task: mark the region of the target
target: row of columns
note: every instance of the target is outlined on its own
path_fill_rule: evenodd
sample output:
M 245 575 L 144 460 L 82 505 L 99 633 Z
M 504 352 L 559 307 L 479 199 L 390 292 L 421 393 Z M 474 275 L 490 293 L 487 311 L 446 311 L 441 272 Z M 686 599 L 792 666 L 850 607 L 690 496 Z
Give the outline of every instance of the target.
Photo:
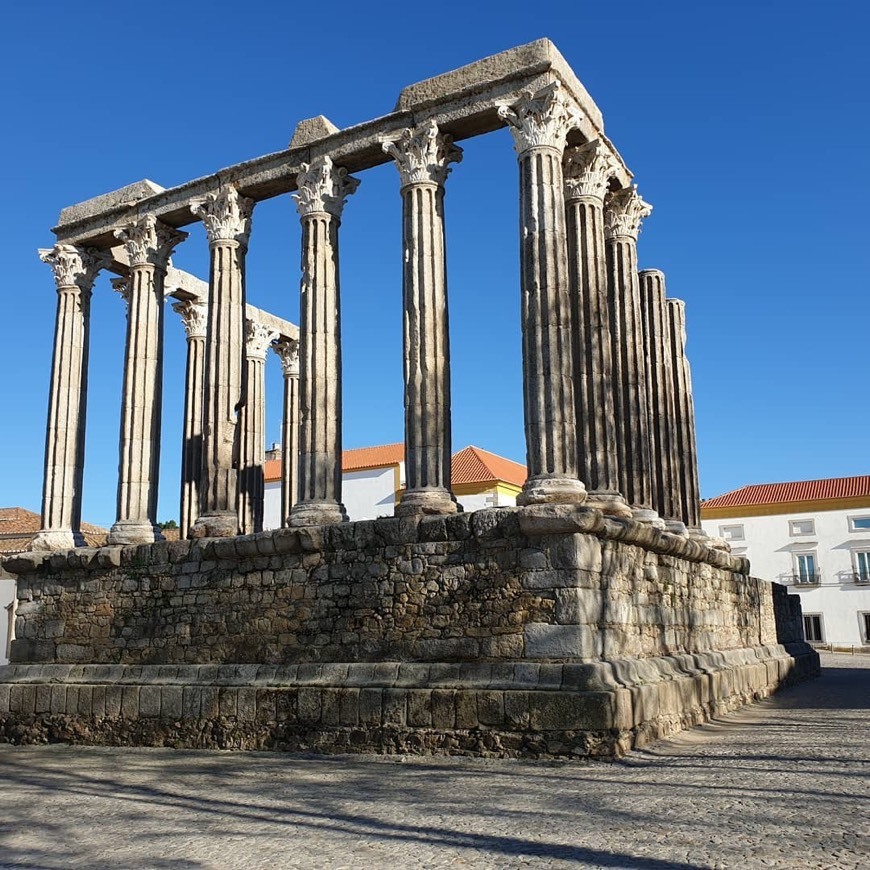
M 600 141 L 565 150 L 568 133 L 577 126 L 578 115 L 555 82 L 498 110 L 512 133 L 519 164 L 520 246 L 524 414 L 528 473 L 518 504 L 587 502 L 613 515 L 697 527 L 697 479 L 692 406 L 682 304 L 665 298 L 662 273 L 637 271 L 637 246 L 641 221 L 652 211 L 633 188 L 611 190 L 614 161 Z M 262 526 L 263 370 L 266 349 L 273 345 L 285 364 L 283 522 L 295 526 L 340 522 L 348 518 L 341 500 L 341 384 L 339 230 L 344 204 L 360 183 L 326 156 L 302 166 L 294 196 L 303 229 L 299 347 L 275 342 L 276 336 L 253 323 L 245 337 L 245 262 L 253 204 L 230 185 L 190 206 L 206 227 L 211 255 L 208 303 L 180 303 L 189 340 L 181 525 L 195 536 L 230 535 Z M 406 491 L 397 514 L 453 513 L 458 508 L 450 489 L 450 375 L 444 220 L 445 179 L 463 152 L 431 121 L 382 143 L 399 170 L 403 208 L 403 274 Z M 163 282 L 169 255 L 186 234 L 163 225 L 151 214 L 118 231 L 129 257 L 127 338 L 117 520 L 110 539 L 119 543 L 153 538 L 159 449 Z M 100 252 L 61 245 L 42 255 L 55 269 L 60 299 L 50 409 L 43 522 L 45 534 L 68 533 L 80 520 L 84 379 L 87 357 L 87 305 L 94 276 L 103 263 Z

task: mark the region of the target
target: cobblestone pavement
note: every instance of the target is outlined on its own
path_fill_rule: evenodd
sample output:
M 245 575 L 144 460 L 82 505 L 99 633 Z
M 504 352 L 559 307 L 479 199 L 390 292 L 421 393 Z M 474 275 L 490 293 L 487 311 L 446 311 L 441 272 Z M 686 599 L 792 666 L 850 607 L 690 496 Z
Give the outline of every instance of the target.
M 870 656 L 824 655 L 824 677 L 708 725 L 663 742 L 616 765 L 349 756 L 322 758 L 285 755 L 63 747 L 0 747 L 0 866 L 21 868 L 102 867 L 145 868 L 439 867 L 852 868 L 870 865 L 870 755 L 867 715 L 870 704 Z

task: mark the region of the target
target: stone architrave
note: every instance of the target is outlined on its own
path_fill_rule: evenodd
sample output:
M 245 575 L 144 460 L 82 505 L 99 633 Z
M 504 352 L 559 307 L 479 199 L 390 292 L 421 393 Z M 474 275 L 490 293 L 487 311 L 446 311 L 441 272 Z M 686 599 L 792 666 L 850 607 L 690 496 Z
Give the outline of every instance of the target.
M 300 424 L 298 500 L 291 510 L 290 525 L 297 526 L 330 524 L 348 520 L 341 498 L 341 394 L 340 295 L 338 257 L 338 231 L 345 199 L 357 189 L 359 182 L 326 156 L 303 168 L 297 179 L 297 191 L 294 195 L 302 226 L 302 269 L 300 312 Z
M 265 453 L 265 362 L 268 349 L 279 334 L 255 320 L 247 319 L 246 324 L 246 400 L 240 411 L 239 523 L 242 535 L 263 531 L 264 496 L 265 488 L 264 475 Z
M 700 527 L 700 503 L 694 406 L 690 367 L 686 353 L 686 336 L 685 303 L 677 298 L 667 300 L 674 381 L 676 453 L 677 518 L 684 523 L 692 537 L 706 538 Z
M 570 150 L 565 155 L 565 190 L 568 256 L 572 311 L 575 399 L 580 476 L 589 489 L 586 505 L 615 516 L 630 517 L 631 511 L 620 491 L 617 461 L 617 440 L 614 413 L 614 385 L 604 232 L 604 199 L 616 165 L 610 153 L 599 139 Z
M 407 488 L 395 510 L 396 515 L 449 514 L 457 511 L 456 501 L 451 491 L 451 430 L 450 365 L 444 222 L 444 184 L 452 163 L 461 161 L 463 151 L 452 144 L 452 138 L 439 132 L 437 124 L 432 120 L 420 128 L 404 130 L 398 139 L 382 143 L 384 150 L 394 159 L 400 175 L 403 206 L 403 250 L 405 461 Z
M 173 250 L 188 235 L 157 220 L 154 215 L 146 215 L 127 226 L 115 231 L 115 236 L 123 242 L 129 263 L 129 272 L 125 287 L 119 289 L 127 304 L 127 322 L 120 433 L 117 517 L 108 538 L 110 544 L 133 544 L 150 542 L 161 537 L 156 522 L 161 434 L 163 329 L 164 323 L 164 281 L 169 259 Z
M 244 314 L 245 310 L 245 274 L 244 263 L 249 241 L 253 201 L 241 196 L 234 186 L 228 185 L 191 206 L 192 213 L 203 221 L 209 241 L 210 267 L 203 409 L 202 458 L 199 515 L 191 530 L 192 537 L 232 536 L 238 533 L 238 479 L 239 443 L 238 413 L 244 401 L 243 393 L 245 358 Z
M 181 534 L 187 537 L 199 513 L 199 486 L 202 469 L 202 436 L 204 369 L 207 313 L 207 304 L 191 300 L 185 300 L 173 304 L 173 308 L 181 317 L 187 337 L 187 351 L 181 472 L 180 515 Z
M 578 476 L 572 349 L 562 159 L 568 131 L 577 124 L 577 112 L 570 108 L 556 80 L 536 92 L 528 91 L 513 106 L 499 106 L 499 116 L 507 122 L 518 154 L 520 190 L 520 243 L 524 413 L 527 455 L 528 478 L 516 502 L 521 505 L 540 503 L 583 503 L 587 493 Z
M 675 441 L 675 426 L 676 422 L 670 324 L 666 296 L 665 276 L 661 271 L 652 269 L 639 272 L 649 416 L 648 420 L 651 451 L 651 468 L 653 492 L 653 507 L 665 521 L 667 530 L 685 535 L 686 528 L 681 519 L 676 484 L 675 464 L 678 460 Z
M 638 194 L 635 186 L 607 194 L 605 202 L 605 230 L 609 309 L 611 325 L 614 395 L 619 483 L 619 489 L 629 502 L 635 519 L 663 527 L 663 522 L 653 508 L 651 462 L 648 419 L 648 406 L 639 282 L 637 267 L 637 241 L 642 220 L 653 210 Z
M 299 342 L 291 339 L 282 339 L 273 345 L 274 350 L 281 360 L 284 378 L 282 441 L 281 515 L 282 526 L 289 526 L 291 511 L 297 499 L 299 454 Z
M 58 244 L 53 249 L 39 249 L 40 259 L 52 267 L 58 295 L 46 434 L 41 526 L 31 545 L 34 550 L 66 549 L 85 544 L 80 532 L 87 395 L 90 307 L 93 284 L 98 273 L 111 259 L 97 249 Z

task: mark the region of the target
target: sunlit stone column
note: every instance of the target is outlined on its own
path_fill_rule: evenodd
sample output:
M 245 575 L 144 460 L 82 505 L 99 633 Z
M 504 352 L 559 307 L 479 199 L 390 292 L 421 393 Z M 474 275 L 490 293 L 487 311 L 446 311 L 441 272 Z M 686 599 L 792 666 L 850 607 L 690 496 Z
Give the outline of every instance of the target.
M 239 436 L 237 415 L 243 400 L 245 277 L 245 257 L 249 239 L 253 201 L 242 197 L 234 187 L 226 186 L 191 207 L 192 212 L 203 220 L 208 238 L 211 257 L 207 325 L 203 411 L 202 456 L 199 515 L 192 529 L 192 537 L 231 536 L 238 533 L 238 482 Z
M 572 309 L 575 400 L 580 476 L 589 489 L 586 505 L 597 508 L 610 515 L 630 517 L 631 512 L 619 490 L 616 429 L 614 414 L 614 386 L 604 232 L 604 198 L 616 166 L 614 158 L 598 139 L 580 147 L 569 149 L 565 156 L 565 193 L 569 273 Z
M 299 341 L 286 339 L 276 342 L 273 348 L 281 360 L 284 378 L 284 393 L 282 439 L 281 519 L 283 526 L 289 526 L 291 510 L 297 499 L 299 454 Z
M 329 157 L 323 157 L 311 165 L 305 164 L 297 179 L 298 192 L 294 195 L 302 226 L 302 269 L 300 314 L 300 427 L 298 500 L 291 510 L 290 524 L 294 526 L 320 525 L 347 521 L 347 515 L 341 500 L 341 382 L 340 309 L 338 230 L 345 201 L 358 187 L 360 181 L 347 175 L 346 169 L 335 167 Z
M 520 184 L 520 247 L 524 409 L 528 478 L 516 502 L 521 505 L 550 502 L 582 503 L 587 494 L 578 477 L 572 350 L 562 159 L 566 138 L 575 118 L 556 81 L 536 92 L 528 91 L 514 106 L 499 106 L 499 114 L 509 125 L 518 155 Z
M 653 508 L 651 464 L 648 418 L 648 406 L 639 282 L 637 270 L 637 242 L 641 221 L 653 211 L 633 186 L 607 195 L 605 202 L 605 229 L 609 308 L 611 325 L 615 415 L 618 459 L 619 489 L 629 502 L 635 519 L 663 527 L 663 522 Z
M 405 460 L 407 488 L 395 510 L 396 515 L 456 513 L 457 506 L 451 491 L 451 427 L 450 366 L 444 222 L 444 183 L 450 170 L 449 163 L 461 161 L 462 150 L 452 144 L 452 137 L 439 133 L 436 122 L 430 121 L 421 128 L 404 130 L 398 140 L 383 143 L 384 150 L 393 157 L 400 175 L 403 204 L 403 249 Z
M 665 521 L 668 530 L 682 534 L 686 532 L 677 503 L 675 465 L 679 460 L 676 454 L 675 433 L 676 422 L 670 327 L 664 274 L 658 270 L 644 270 L 639 273 L 649 415 L 648 420 L 651 451 L 651 466 L 654 508 Z
M 692 537 L 706 537 L 700 528 L 700 501 L 694 406 L 690 367 L 686 353 L 685 303 L 678 299 L 669 299 L 667 302 L 674 383 L 676 448 L 675 453 L 676 499 L 677 517 L 687 526 Z
M 266 413 L 265 408 L 265 363 L 267 351 L 274 340 L 278 337 L 278 333 L 258 322 L 248 319 L 246 323 L 246 400 L 240 411 L 239 419 L 240 431 L 239 510 L 239 524 L 243 535 L 263 531 L 265 440 Z
M 180 518 L 181 534 L 187 538 L 199 512 L 199 484 L 202 471 L 202 433 L 204 368 L 207 310 L 207 304 L 190 300 L 173 303 L 173 309 L 181 316 L 187 337 L 187 353 L 181 469 Z
M 57 245 L 51 249 L 39 249 L 40 259 L 52 267 L 58 295 L 46 433 L 41 528 L 31 544 L 34 550 L 64 549 L 85 545 L 80 533 L 87 390 L 90 305 L 93 284 L 97 274 L 109 261 L 99 250 L 68 245 Z
M 164 281 L 169 258 L 175 246 L 185 239 L 188 235 L 158 221 L 154 215 L 147 215 L 114 233 L 123 242 L 129 263 L 129 274 L 125 285 L 118 287 L 127 302 L 127 327 L 121 415 L 117 518 L 108 536 L 109 544 L 132 544 L 152 541 L 160 537 L 156 522 L 161 434 L 163 331 L 164 317 Z

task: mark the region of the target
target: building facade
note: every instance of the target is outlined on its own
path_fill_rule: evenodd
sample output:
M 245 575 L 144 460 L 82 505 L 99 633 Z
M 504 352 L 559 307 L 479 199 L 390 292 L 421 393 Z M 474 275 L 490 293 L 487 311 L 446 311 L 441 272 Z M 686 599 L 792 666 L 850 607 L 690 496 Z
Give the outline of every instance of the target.
M 746 486 L 701 503 L 702 528 L 710 535 L 723 538 L 731 545 L 732 553 L 749 558 L 755 576 L 787 585 L 801 596 L 805 637 L 809 642 L 850 648 L 870 645 L 870 475 L 855 477 Z

